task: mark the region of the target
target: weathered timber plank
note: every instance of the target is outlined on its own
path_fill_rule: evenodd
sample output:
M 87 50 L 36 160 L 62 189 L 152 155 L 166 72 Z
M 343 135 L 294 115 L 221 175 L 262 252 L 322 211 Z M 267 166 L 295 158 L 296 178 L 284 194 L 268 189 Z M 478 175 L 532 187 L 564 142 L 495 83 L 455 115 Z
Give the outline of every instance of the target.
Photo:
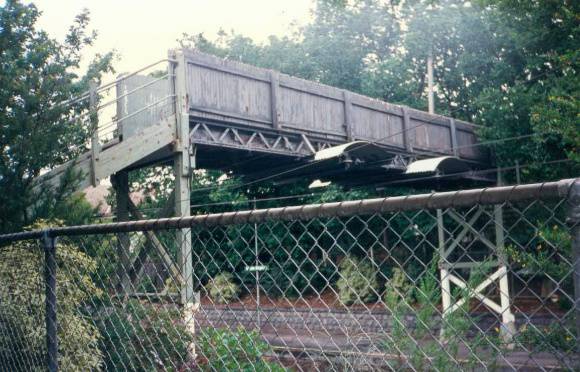
M 278 103 L 280 95 L 279 77 L 279 73 L 275 71 L 272 71 L 270 77 L 271 75 L 271 111 L 272 125 L 274 129 L 280 129 L 281 125 L 280 124 L 279 118 Z
M 101 180 L 108 176 L 137 162 L 148 155 L 172 143 L 175 139 L 175 118 L 173 114 L 170 117 L 152 126 L 145 128 L 140 134 L 134 135 L 124 140 L 117 145 L 107 149 L 101 153 L 97 163 L 97 178 Z
M 224 60 L 195 51 L 187 50 L 184 54 L 188 64 L 188 84 L 192 118 L 210 118 L 226 125 L 263 127 L 268 123 L 275 129 L 292 130 L 308 136 L 338 136 L 344 142 L 357 138 L 378 142 L 409 152 L 418 151 L 422 153 L 451 154 L 455 151 L 459 156 L 475 160 L 485 160 L 483 152 L 469 150 L 470 145 L 476 143 L 475 125 L 455 120 L 456 146 L 450 136 L 451 124 L 448 117 L 430 114 L 406 107 L 407 117 L 403 111 L 403 107 L 367 97 L 337 88 L 281 74 L 274 74 L 269 70 L 243 64 L 236 61 Z

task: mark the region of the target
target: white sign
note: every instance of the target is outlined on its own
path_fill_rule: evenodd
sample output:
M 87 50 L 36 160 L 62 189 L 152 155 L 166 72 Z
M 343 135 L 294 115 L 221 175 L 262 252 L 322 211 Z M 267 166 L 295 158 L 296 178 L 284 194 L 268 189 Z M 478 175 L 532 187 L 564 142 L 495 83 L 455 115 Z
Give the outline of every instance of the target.
M 268 269 L 269 268 L 265 265 L 262 265 L 258 266 L 246 266 L 245 270 L 248 271 L 252 272 L 259 271 L 267 271 Z

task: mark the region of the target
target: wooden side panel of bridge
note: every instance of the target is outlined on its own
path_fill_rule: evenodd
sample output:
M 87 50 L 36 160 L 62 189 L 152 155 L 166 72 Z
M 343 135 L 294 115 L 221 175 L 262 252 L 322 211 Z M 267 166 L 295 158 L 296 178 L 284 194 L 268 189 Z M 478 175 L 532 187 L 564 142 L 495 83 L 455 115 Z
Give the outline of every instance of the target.
M 466 122 L 438 115 L 431 115 L 421 111 L 384 102 L 340 89 L 293 77 L 273 71 L 222 59 L 191 50 L 184 50 L 181 59 L 186 65 L 187 88 L 190 120 L 196 131 L 192 136 L 192 142 L 217 146 L 224 145 L 242 147 L 252 147 L 242 143 L 243 138 L 233 140 L 227 135 L 220 139 L 226 128 L 235 128 L 247 136 L 262 136 L 273 145 L 280 135 L 285 135 L 289 144 L 283 152 L 292 153 L 291 146 L 299 147 L 305 137 L 311 142 L 294 153 L 308 154 L 312 150 L 356 140 L 377 142 L 397 153 L 422 157 L 429 156 L 454 155 L 468 161 L 487 163 L 486 153 L 481 148 L 472 146 L 476 143 L 476 126 Z M 263 144 L 264 151 L 281 151 Z M 260 141 L 254 141 L 256 148 Z M 199 122 L 205 125 L 196 127 Z
M 240 173 L 250 172 L 257 167 L 264 172 L 269 164 L 295 163 L 296 159 L 308 161 L 316 151 L 355 140 L 367 141 L 382 145 L 389 154 L 417 158 L 451 155 L 481 167 L 488 163 L 487 152 L 477 144 L 476 126 L 466 122 L 380 101 L 344 90 L 293 77 L 274 71 L 222 59 L 193 50 L 170 51 L 171 66 L 167 78 L 162 80 L 146 75 L 133 75 L 117 82 L 117 95 L 123 97 L 117 101 L 117 134 L 113 140 L 99 148 L 99 153 L 89 151 L 78 159 L 43 175 L 39 180 L 56 185 L 64 170 L 71 167 L 85 175 L 81 183 L 81 188 L 104 179 L 120 171 L 163 162 L 172 163 L 176 153 L 189 152 L 187 164 L 199 167 L 226 169 L 241 159 L 247 160 Z M 160 107 L 156 102 L 170 103 Z

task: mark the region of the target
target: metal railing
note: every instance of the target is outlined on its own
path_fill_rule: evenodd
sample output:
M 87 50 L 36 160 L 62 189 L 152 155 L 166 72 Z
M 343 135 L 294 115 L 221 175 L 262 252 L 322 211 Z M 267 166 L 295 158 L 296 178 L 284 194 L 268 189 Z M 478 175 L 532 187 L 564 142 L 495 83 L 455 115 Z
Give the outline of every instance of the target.
M 288 207 L 96 225 L 43 228 L 0 236 L 0 362 L 1 370 L 61 369 L 66 370 L 321 370 L 396 370 L 579 369 L 578 338 L 580 334 L 580 180 L 565 180 L 556 182 Z
M 91 105 L 93 136 L 93 142 L 100 146 L 105 145 L 116 138 L 130 136 L 174 114 L 175 110 L 174 95 L 173 96 L 174 75 L 173 71 L 174 61 L 169 59 L 163 59 L 131 73 L 122 75 L 114 81 L 98 87 L 94 86 L 88 93 L 88 97 L 91 98 Z M 114 89 L 114 94 L 110 91 Z

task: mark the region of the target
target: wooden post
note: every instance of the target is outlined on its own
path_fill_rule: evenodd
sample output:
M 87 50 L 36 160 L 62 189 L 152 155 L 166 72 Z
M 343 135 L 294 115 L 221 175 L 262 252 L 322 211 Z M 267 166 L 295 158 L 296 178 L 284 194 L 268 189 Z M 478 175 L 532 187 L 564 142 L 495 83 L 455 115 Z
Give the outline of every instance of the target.
M 186 217 L 190 215 L 190 178 L 194 164 L 190 164 L 189 121 L 189 108 L 188 97 L 186 89 L 186 62 L 183 54 L 179 54 L 175 74 L 176 129 L 177 137 L 175 148 L 174 157 L 175 195 L 174 201 L 175 205 L 175 215 L 178 217 Z M 181 302 L 184 306 L 193 300 L 193 287 L 192 266 L 191 243 L 191 233 L 190 229 L 179 229 L 177 233 L 177 241 L 181 248 L 178 251 L 180 255 L 179 259 L 184 280 L 183 287 L 181 291 Z
M 127 108 L 127 96 L 121 99 L 118 98 L 125 94 L 124 88 L 126 88 L 126 80 L 122 80 L 115 83 L 116 100 L 117 98 L 116 105 L 116 125 L 117 135 L 119 140 L 123 141 L 123 121 L 118 119 L 122 118 L 129 113 L 125 112 Z M 117 76 L 117 80 L 122 78 L 127 74 L 121 74 Z
M 97 83 L 94 81 L 90 81 L 89 86 L 89 116 L 91 131 L 91 175 L 90 173 L 91 184 L 94 188 L 98 184 L 100 180 L 96 177 L 97 172 L 96 171 L 97 163 L 100 150 L 100 146 L 98 134 L 98 110 Z
M 128 172 L 124 170 L 111 176 L 111 183 L 115 191 L 116 203 L 116 222 L 129 221 L 129 189 Z M 130 236 L 126 233 L 120 233 L 118 236 L 118 243 L 117 252 L 119 261 L 117 270 L 119 282 L 118 289 L 119 293 L 125 294 L 129 292 L 131 284 L 128 271 L 131 265 L 130 260 Z
M 410 153 L 413 151 L 411 141 L 412 136 L 411 135 L 414 131 L 410 129 L 410 117 L 409 112 L 407 107 L 403 106 L 401 107 L 402 121 L 402 127 L 403 141 L 405 149 Z
M 441 281 L 441 302 L 443 307 L 440 312 L 444 315 L 451 306 L 451 284 L 449 278 L 449 274 L 447 262 L 447 257 L 448 253 L 445 252 L 445 229 L 443 225 L 443 212 L 441 209 L 437 209 L 437 235 L 439 243 L 439 270 Z
M 343 91 L 344 108 L 344 112 L 346 137 L 349 142 L 354 140 L 353 125 L 352 101 L 351 100 L 350 92 L 346 91 Z
M 271 93 L 271 111 L 272 123 L 273 129 L 281 129 L 281 125 L 279 121 L 278 101 L 279 99 L 279 73 L 276 71 L 270 71 Z
M 457 134 L 455 119 L 450 117 L 449 121 L 450 125 L 450 136 L 452 151 L 453 156 L 458 157 L 459 155 L 458 147 Z

